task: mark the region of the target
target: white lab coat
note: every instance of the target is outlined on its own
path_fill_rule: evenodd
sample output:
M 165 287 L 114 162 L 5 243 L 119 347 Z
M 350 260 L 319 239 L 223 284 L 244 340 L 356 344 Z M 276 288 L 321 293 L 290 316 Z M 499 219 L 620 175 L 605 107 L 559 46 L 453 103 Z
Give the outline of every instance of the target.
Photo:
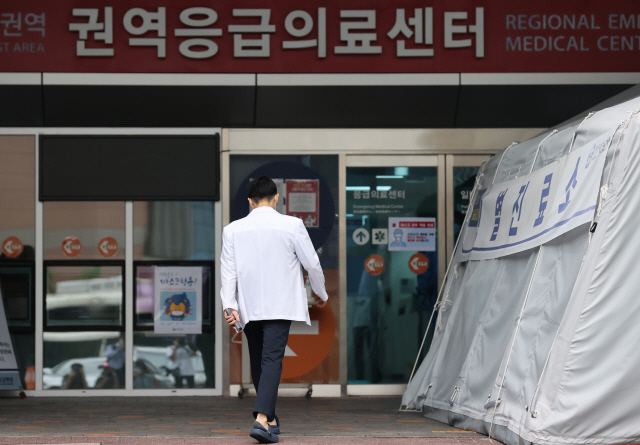
M 223 231 L 223 242 L 221 258 L 221 297 L 223 308 L 231 308 L 237 310 L 243 325 L 253 320 L 270 320 L 281 319 L 306 322 L 310 326 L 306 291 L 304 285 L 301 265 L 307 270 L 312 290 L 325 302 L 328 298 L 324 283 L 324 277 L 318 257 L 302 220 L 294 217 L 282 215 L 269 206 L 261 206 L 251 211 L 249 215 L 226 226 Z

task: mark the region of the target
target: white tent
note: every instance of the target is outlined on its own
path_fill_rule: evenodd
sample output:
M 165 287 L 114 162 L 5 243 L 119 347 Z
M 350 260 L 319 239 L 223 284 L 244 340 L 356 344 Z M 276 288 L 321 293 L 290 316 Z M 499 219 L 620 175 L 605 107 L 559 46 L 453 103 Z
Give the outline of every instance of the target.
M 640 236 L 634 232 L 640 225 L 640 107 L 640 99 L 635 99 L 591 114 L 576 124 L 554 130 L 501 151 L 481 167 L 465 224 L 438 305 L 435 334 L 427 355 L 415 373 L 403 397 L 403 409 L 420 410 L 424 415 L 456 427 L 487 434 L 507 444 L 619 444 L 640 442 Z

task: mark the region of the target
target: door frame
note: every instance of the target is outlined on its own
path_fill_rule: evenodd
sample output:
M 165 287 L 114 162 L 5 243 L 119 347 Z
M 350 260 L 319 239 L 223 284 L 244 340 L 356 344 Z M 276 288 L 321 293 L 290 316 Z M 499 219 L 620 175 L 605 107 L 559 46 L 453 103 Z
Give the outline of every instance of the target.
M 442 286 L 446 267 L 445 262 L 447 258 L 446 245 L 446 235 L 448 228 L 446 221 L 446 167 L 446 157 L 442 154 L 430 154 L 426 155 L 340 155 L 340 203 L 339 212 L 340 278 L 340 285 L 339 292 L 341 313 L 340 318 L 340 380 L 343 387 L 343 394 L 363 396 L 380 395 L 391 396 L 402 395 L 406 388 L 407 384 L 347 384 L 348 347 L 347 336 L 348 329 L 347 324 L 347 237 L 346 204 L 347 199 L 346 180 L 347 167 L 395 167 L 399 166 L 420 167 L 437 167 L 437 215 L 436 219 L 437 235 L 437 246 L 446 247 L 438 249 L 438 287 Z

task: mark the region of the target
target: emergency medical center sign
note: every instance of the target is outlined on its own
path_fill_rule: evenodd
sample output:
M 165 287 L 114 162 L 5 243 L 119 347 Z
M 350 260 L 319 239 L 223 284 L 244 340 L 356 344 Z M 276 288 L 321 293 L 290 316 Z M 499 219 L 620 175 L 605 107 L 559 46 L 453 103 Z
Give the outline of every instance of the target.
M 528 175 L 494 185 L 490 188 L 475 192 L 481 203 L 475 202 L 463 241 L 458 261 L 491 259 L 527 250 L 545 243 L 581 225 L 591 222 L 596 208 L 601 178 L 607 152 L 614 137 L 615 129 Z
M 154 280 L 154 333 L 169 334 L 202 334 L 202 301 L 203 273 L 201 267 L 155 267 Z

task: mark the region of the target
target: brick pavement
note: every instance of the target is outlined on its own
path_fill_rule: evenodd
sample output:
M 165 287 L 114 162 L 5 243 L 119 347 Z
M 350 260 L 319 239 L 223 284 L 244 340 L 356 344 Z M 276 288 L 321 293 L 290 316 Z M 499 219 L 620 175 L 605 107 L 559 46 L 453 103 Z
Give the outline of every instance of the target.
M 257 443 L 247 435 L 252 421 L 252 409 L 254 398 L 216 397 L 174 397 L 36 398 L 0 400 L 0 444 L 63 444 L 67 443 L 98 444 L 151 445 L 250 444 Z M 423 417 L 420 413 L 397 412 L 400 401 L 398 397 L 346 397 L 342 398 L 279 398 L 278 411 L 282 426 L 281 443 L 318 445 L 323 444 L 387 444 L 470 445 L 480 443 L 488 445 L 488 438 L 475 433 L 459 430 Z

